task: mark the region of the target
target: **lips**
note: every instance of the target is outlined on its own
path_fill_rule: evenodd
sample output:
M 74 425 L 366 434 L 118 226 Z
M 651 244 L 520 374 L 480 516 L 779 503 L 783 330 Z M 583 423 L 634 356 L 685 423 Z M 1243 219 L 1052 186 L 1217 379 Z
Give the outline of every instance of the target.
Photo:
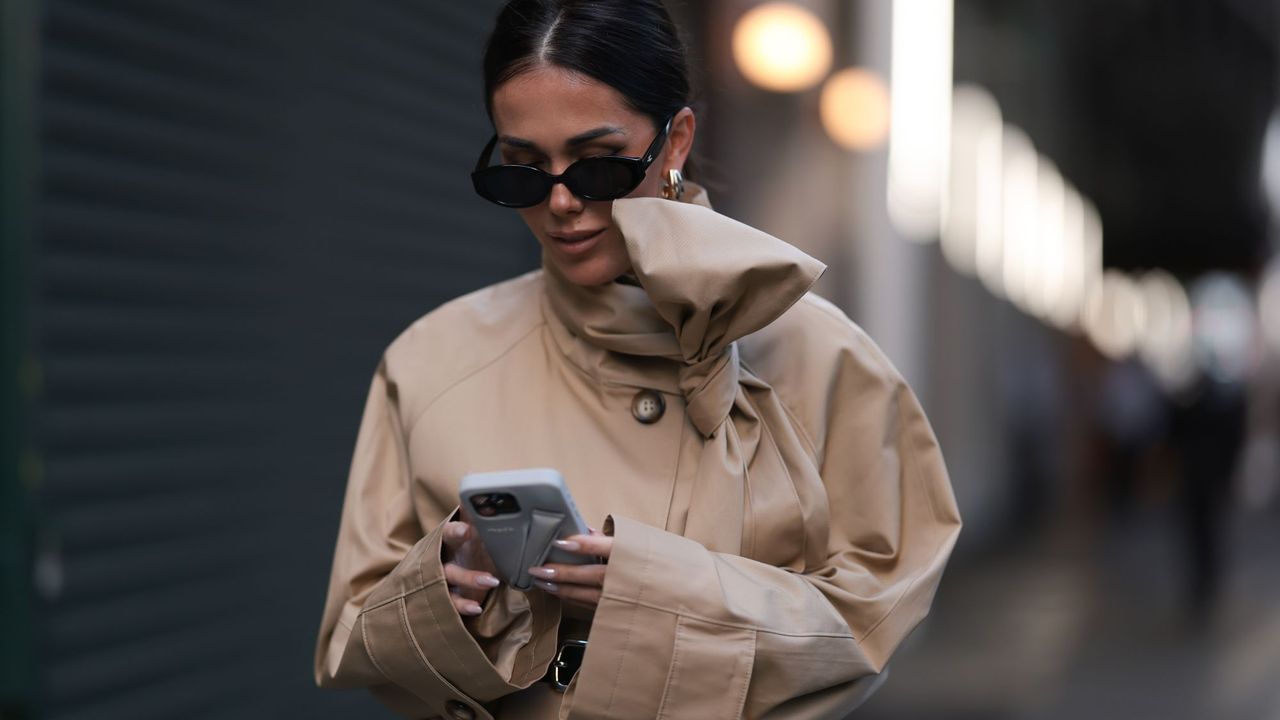
M 569 243 L 580 242 L 595 236 L 604 229 L 595 229 L 597 230 L 580 231 L 569 233 L 547 233 L 552 238 L 560 242 Z
M 570 254 L 576 254 L 588 251 L 604 233 L 604 228 L 594 230 L 558 233 L 548 233 L 548 237 L 554 241 L 556 247 L 563 252 Z

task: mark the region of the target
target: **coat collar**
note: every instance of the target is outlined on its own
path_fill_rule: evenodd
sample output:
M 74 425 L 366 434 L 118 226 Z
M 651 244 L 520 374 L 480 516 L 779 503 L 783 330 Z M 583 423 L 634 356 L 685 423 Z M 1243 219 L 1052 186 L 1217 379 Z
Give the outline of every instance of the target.
M 612 216 L 623 235 L 637 285 L 617 281 L 589 288 L 567 282 L 544 257 L 544 310 L 558 346 L 574 364 L 602 380 L 691 394 L 689 374 L 705 375 L 715 370 L 706 364 L 735 351 L 734 341 L 766 326 L 799 300 L 825 269 L 825 265 L 779 239 L 713 211 L 702 186 L 690 182 L 684 202 L 653 198 L 630 198 L 613 201 Z

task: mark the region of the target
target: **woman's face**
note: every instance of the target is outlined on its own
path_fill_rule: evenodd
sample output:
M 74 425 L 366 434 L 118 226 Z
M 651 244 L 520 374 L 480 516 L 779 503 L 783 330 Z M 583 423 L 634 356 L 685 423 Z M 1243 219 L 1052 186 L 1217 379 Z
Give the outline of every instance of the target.
M 552 66 L 538 66 L 512 78 L 495 89 L 492 108 L 503 163 L 533 165 L 553 175 L 561 174 L 574 160 L 603 155 L 642 156 L 658 132 L 650 118 L 631 109 L 616 89 L 579 73 Z M 612 224 L 611 201 L 589 201 L 573 195 L 563 184 L 556 184 L 541 204 L 518 211 L 545 251 L 546 258 L 572 283 L 588 286 L 608 283 L 631 269 L 621 232 Z M 641 183 L 628 197 L 659 197 L 667 169 L 681 169 L 692 142 L 694 123 L 692 111 L 686 108 L 678 114 L 664 146 Z

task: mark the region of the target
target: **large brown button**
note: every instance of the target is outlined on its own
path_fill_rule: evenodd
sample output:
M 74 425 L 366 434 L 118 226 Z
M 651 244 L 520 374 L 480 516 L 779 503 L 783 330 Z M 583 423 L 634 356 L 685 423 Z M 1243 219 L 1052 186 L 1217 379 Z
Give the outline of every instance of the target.
M 455 700 L 451 700 L 446 703 L 446 709 L 450 716 L 456 720 L 473 720 L 475 716 L 474 710 L 465 703 Z
M 665 401 L 661 393 L 653 390 L 646 389 L 640 391 L 634 396 L 631 406 L 632 413 L 636 420 L 645 424 L 651 424 L 657 422 L 665 412 Z

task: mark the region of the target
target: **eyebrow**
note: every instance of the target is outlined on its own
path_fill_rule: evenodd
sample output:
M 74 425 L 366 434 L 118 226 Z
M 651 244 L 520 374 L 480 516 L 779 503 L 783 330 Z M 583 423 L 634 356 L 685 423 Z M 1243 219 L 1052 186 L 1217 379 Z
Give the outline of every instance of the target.
M 614 126 L 600 126 L 571 137 L 565 143 L 565 147 L 576 147 L 606 136 L 617 134 L 626 135 L 625 129 Z M 534 150 L 540 149 L 536 143 L 522 138 L 504 135 L 499 138 L 504 145 L 516 148 Z

